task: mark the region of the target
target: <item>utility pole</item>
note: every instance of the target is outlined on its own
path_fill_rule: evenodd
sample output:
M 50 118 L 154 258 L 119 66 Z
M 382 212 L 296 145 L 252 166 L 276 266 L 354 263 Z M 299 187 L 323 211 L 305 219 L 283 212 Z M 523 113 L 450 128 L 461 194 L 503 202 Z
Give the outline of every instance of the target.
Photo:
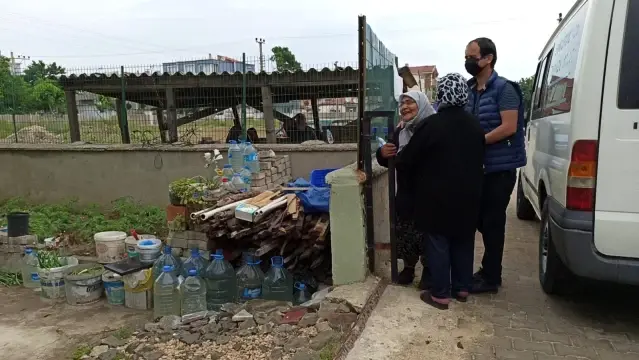
M 10 71 L 12 75 L 21 75 L 18 73 L 22 72 L 18 69 L 16 65 L 22 65 L 20 64 L 22 63 L 16 64 L 16 60 L 27 61 L 25 60 L 30 60 L 30 56 L 16 55 L 14 58 L 14 53 L 10 51 L 10 57 L 11 67 Z
M 255 38 L 255 41 L 258 43 L 259 47 L 259 52 L 260 72 L 264 71 L 264 65 L 263 46 L 264 42 L 265 44 L 265 39 L 261 38 Z

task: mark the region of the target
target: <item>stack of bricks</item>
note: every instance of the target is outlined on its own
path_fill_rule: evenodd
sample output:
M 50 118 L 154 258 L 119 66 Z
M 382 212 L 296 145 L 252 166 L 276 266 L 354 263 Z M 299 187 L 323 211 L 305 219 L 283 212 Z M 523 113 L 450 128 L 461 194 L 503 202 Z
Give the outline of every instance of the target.
M 200 255 L 207 260 L 210 258 L 210 252 L 208 248 L 208 238 L 206 232 L 188 230 L 186 231 L 171 231 L 167 238 L 167 244 L 171 246 L 173 255 L 185 258 L 190 257 L 190 249 L 195 248 L 199 249 Z
M 30 247 L 37 247 L 37 236 L 33 235 L 28 235 L 17 237 L 9 237 L 6 232 L 0 230 L 0 267 L 12 271 L 19 270 L 21 267 L 21 261 L 25 248 Z
M 281 156 L 276 156 L 268 158 L 260 158 L 260 172 L 256 174 L 253 174 L 252 178 L 251 189 L 260 192 L 273 189 L 282 184 L 290 182 L 292 172 L 290 159 L 288 155 Z

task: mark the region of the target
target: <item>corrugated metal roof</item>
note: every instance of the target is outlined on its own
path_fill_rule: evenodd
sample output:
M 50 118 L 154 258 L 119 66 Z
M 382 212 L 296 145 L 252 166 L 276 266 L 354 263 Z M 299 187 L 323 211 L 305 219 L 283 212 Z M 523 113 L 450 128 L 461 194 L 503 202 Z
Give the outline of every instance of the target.
M 185 77 L 205 77 L 228 76 L 241 76 L 244 74 L 240 71 L 232 73 L 227 72 L 217 73 L 206 73 L 202 72 L 198 73 L 186 72 L 178 72 L 172 73 L 156 71 L 157 72 L 124 72 L 126 78 L 166 77 L 172 76 Z M 246 76 L 257 76 L 298 75 L 318 74 L 333 73 L 350 73 L 358 71 L 354 68 L 349 66 L 348 67 L 335 69 L 325 68 L 319 70 L 312 68 L 308 70 L 286 71 L 280 72 L 276 71 L 268 73 L 266 72 L 247 72 Z M 70 80 L 90 78 L 93 79 L 116 78 L 120 78 L 120 72 L 113 72 L 111 73 L 87 73 L 63 75 L 58 76 L 60 80 Z

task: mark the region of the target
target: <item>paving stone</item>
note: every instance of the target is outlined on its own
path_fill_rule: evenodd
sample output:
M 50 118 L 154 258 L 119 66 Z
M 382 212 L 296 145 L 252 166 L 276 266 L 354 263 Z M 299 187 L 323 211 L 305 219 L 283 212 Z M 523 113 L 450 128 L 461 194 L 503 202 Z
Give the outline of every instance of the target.
M 513 339 L 513 346 L 514 350 L 523 351 L 543 352 L 550 355 L 555 354 L 551 343 L 545 342 L 537 342 L 527 341 L 520 339 Z
M 523 330 L 517 329 L 507 328 L 496 326 L 495 329 L 495 336 L 498 337 L 506 337 L 519 338 L 525 340 L 531 340 L 531 331 L 529 330 Z
M 631 352 L 639 354 L 639 344 L 634 342 L 624 343 L 626 342 L 612 342 L 612 345 L 616 351 L 623 352 Z
M 559 334 L 552 334 L 544 332 L 532 331 L 532 340 L 538 342 L 555 342 L 564 344 L 569 346 L 573 344 L 569 335 Z
M 598 359 L 605 360 L 635 360 L 639 359 L 639 354 L 635 353 L 620 353 L 615 351 L 603 350 L 597 350 L 599 357 Z
M 599 340 L 588 339 L 584 337 L 580 336 L 571 336 L 573 346 L 578 347 L 592 347 L 596 349 L 610 350 L 614 350 L 612 344 L 609 340 L 597 339 Z
M 569 355 L 580 357 L 592 358 L 592 359 L 596 358 L 597 354 L 593 348 L 583 348 L 571 346 L 567 346 L 562 344 L 555 343 L 557 344 L 553 344 L 555 351 L 557 355 L 566 356 L 571 356 Z
M 519 351 L 507 350 L 499 348 L 496 348 L 495 353 L 497 359 L 502 360 L 535 360 L 535 354 L 531 351 Z

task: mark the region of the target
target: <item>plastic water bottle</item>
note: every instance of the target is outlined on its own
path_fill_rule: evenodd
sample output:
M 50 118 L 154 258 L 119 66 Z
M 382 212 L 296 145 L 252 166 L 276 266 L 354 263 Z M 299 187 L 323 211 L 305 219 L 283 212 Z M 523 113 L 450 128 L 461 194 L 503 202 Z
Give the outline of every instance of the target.
M 231 183 L 234 189 L 239 191 L 240 192 L 246 192 L 247 188 L 246 184 L 242 179 L 242 178 L 239 173 L 235 173 L 233 177 Z
M 40 280 L 38 272 L 39 262 L 35 252 L 30 248 L 26 248 L 22 266 L 22 275 L 23 283 L 24 287 L 29 288 L 40 288 Z
M 259 162 L 259 156 L 257 151 L 251 142 L 246 142 L 246 147 L 244 150 L 244 160 L 245 164 L 249 169 L 251 173 L 259 173 L 260 169 Z
M 163 254 L 156 260 L 153 266 L 153 277 L 155 281 L 162 273 L 165 266 L 170 266 L 176 278 L 181 275 L 182 263 L 180 259 L 172 255 L 172 250 L 170 245 L 165 245 Z
M 225 164 L 223 167 L 223 178 L 227 178 L 230 182 L 234 174 L 234 172 L 231 164 Z
M 245 165 L 241 172 L 240 171 L 240 176 L 246 185 L 247 190 L 250 190 L 252 181 L 252 173 L 248 165 Z
M 195 269 L 190 269 L 186 278 L 180 286 L 181 310 L 181 314 L 184 315 L 190 314 L 207 310 L 206 293 L 206 286 L 204 280 L 198 275 L 198 271 Z
M 271 267 L 266 274 L 262 286 L 263 298 L 267 300 L 274 300 L 292 302 L 293 300 L 293 279 L 289 272 L 283 267 L 283 257 L 279 256 L 275 256 L 271 258 Z
M 153 288 L 154 312 L 154 318 L 160 318 L 164 316 L 173 315 L 180 316 L 181 303 L 180 301 L 179 282 L 175 274 L 175 270 L 171 265 L 166 265 L 162 267 L 162 272 L 155 282 Z
M 245 264 L 238 269 L 236 273 L 238 297 L 240 301 L 244 302 L 253 299 L 261 298 L 262 294 L 262 285 L 264 278 L 264 274 L 259 266 L 260 261 L 251 254 L 245 254 Z
M 229 163 L 232 167 L 234 173 L 240 172 L 244 164 L 243 152 L 235 140 L 231 140 L 228 152 Z
M 225 258 L 220 248 L 218 252 L 212 255 L 212 260 L 206 270 L 204 275 L 206 283 L 206 301 L 208 310 L 219 310 L 222 305 L 228 303 L 232 303 L 237 301 L 237 280 L 235 271 L 230 263 L 224 259 Z
M 378 128 L 373 126 L 370 139 L 371 153 L 372 154 L 374 155 L 377 152 L 378 146 L 377 136 Z
M 298 305 L 308 301 L 311 300 L 311 295 L 306 286 L 304 283 L 299 282 L 295 284 L 295 291 L 293 295 L 293 301 L 294 305 Z
M 190 251 L 190 256 L 183 264 L 181 273 L 184 278 L 188 277 L 191 269 L 195 269 L 197 274 L 201 276 L 208 265 L 208 261 L 200 255 L 199 249 L 193 247 Z
M 326 129 L 326 133 L 327 143 L 332 144 L 334 143 L 334 138 L 332 132 L 331 133 L 330 129 Z
M 225 177 L 222 178 L 221 188 L 226 191 L 229 192 L 233 191 L 234 189 L 233 184 L 232 186 L 231 182 Z

